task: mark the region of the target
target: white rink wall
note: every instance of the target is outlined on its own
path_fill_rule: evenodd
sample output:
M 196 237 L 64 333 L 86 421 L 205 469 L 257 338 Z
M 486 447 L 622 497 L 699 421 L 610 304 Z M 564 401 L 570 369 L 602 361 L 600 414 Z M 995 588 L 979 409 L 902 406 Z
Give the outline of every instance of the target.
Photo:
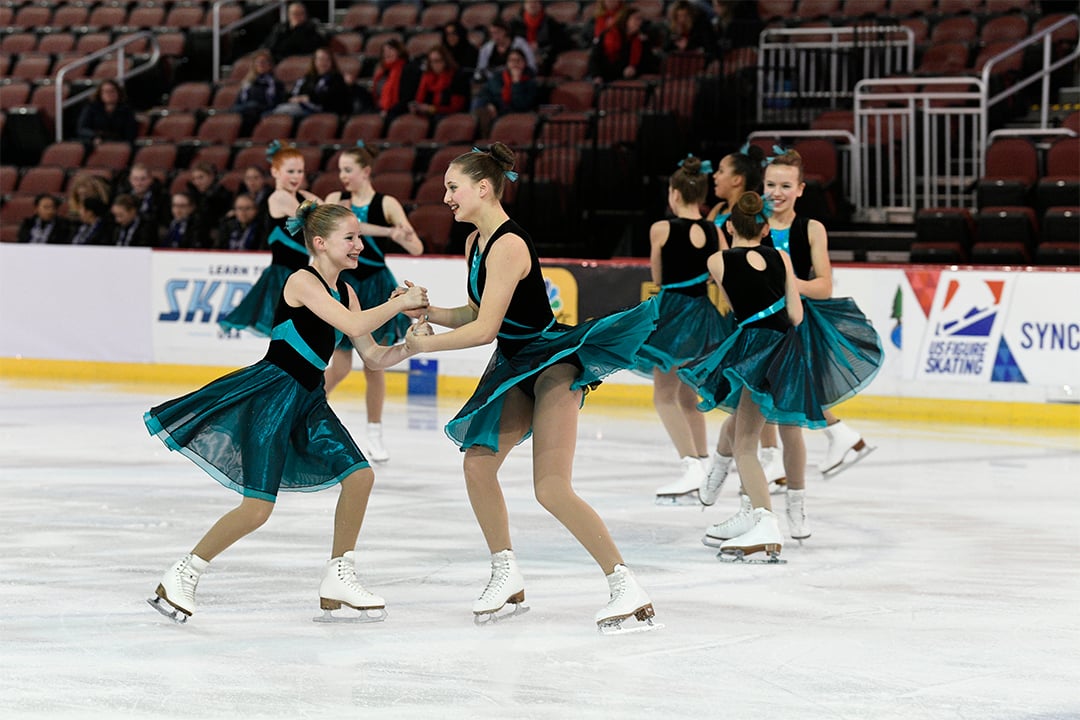
M 175 364 L 239 367 L 255 361 L 265 352 L 266 340 L 249 334 L 227 335 L 218 330 L 217 318 L 237 303 L 269 261 L 269 253 L 193 252 L 105 247 L 0 245 L 0 357 L 112 363 Z M 922 266 L 851 266 L 834 268 L 834 295 L 853 297 L 881 334 L 887 359 L 867 395 L 1041 403 L 1077 400 L 1080 386 L 1080 272 L 1058 269 L 957 269 Z M 396 277 L 427 286 L 432 303 L 449 307 L 465 303 L 466 264 L 462 258 L 389 256 L 387 260 Z M 492 348 L 488 347 L 437 354 L 439 375 L 476 378 L 485 365 Z M 589 284 L 564 271 L 548 274 L 552 295 L 573 302 L 590 292 Z M 646 381 L 623 372 L 611 382 L 637 385 Z M 588 261 L 575 268 L 579 275 L 604 264 Z M 639 274 L 628 273 L 626 282 L 644 286 Z M 558 287 L 563 283 L 577 283 L 573 288 Z

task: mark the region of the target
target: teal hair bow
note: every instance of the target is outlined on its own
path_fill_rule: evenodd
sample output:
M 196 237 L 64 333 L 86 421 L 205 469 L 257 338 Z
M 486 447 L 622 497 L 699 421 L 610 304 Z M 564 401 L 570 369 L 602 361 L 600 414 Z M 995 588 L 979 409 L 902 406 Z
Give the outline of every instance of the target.
M 268 162 L 272 160 L 275 155 L 282 147 L 281 143 L 277 140 L 275 140 L 270 143 L 266 149 L 265 155 Z

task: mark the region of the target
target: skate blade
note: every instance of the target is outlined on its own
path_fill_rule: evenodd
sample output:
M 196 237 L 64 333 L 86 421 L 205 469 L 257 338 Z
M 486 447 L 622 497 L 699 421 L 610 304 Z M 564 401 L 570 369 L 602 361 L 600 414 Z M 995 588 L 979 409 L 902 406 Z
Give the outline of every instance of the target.
M 714 538 L 706 535 L 702 537 L 702 544 L 707 547 L 719 549 L 722 543 L 728 539 L 722 539 Z
M 508 603 L 501 608 L 493 612 L 483 613 L 474 613 L 474 625 L 480 627 L 497 624 L 518 616 L 526 614 L 531 608 L 520 603 Z M 506 610 L 509 605 L 513 605 L 513 610 Z
M 760 550 L 764 550 L 763 546 L 758 548 L 748 548 L 749 552 L 743 549 L 729 550 L 722 550 L 717 554 L 717 558 L 723 562 L 747 564 L 766 564 L 771 565 L 786 564 L 787 560 L 780 558 L 779 551 L 765 551 L 765 556 L 763 557 L 756 555 Z
M 323 610 L 323 615 L 312 617 L 313 621 L 319 623 L 357 624 L 362 623 L 376 623 L 386 621 L 387 615 L 385 608 L 356 609 L 348 609 L 343 608 L 336 610 Z
M 184 625 L 190 616 L 180 609 L 173 606 L 164 599 L 158 596 L 154 596 L 146 600 L 148 604 L 164 616 L 168 618 L 177 624 Z
M 659 506 L 671 507 L 678 506 L 701 506 L 698 490 L 695 489 L 686 493 L 675 495 L 656 495 L 655 505 Z
M 606 619 L 597 623 L 598 632 L 602 635 L 609 636 L 651 631 L 663 628 L 664 624 L 654 622 L 654 610 L 650 604 L 626 616 Z M 624 628 L 623 623 L 633 618 L 636 623 Z
M 874 446 L 864 444 L 863 448 L 859 450 L 849 449 L 845 454 L 840 463 L 822 472 L 823 477 L 827 478 L 831 478 L 848 469 L 863 459 L 878 448 Z

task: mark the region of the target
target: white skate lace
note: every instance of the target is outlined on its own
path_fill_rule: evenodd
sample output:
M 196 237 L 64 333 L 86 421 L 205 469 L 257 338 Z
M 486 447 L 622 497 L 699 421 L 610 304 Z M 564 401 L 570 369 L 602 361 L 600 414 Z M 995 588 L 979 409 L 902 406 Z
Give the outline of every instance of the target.
M 487 585 L 481 595 L 479 599 L 486 600 L 496 596 L 498 592 L 502 589 L 509 576 L 508 567 L 504 565 L 500 564 L 498 565 L 493 565 L 492 574 Z
M 199 575 L 192 570 L 190 566 L 190 560 L 177 568 L 177 576 L 181 590 L 185 598 L 189 601 L 193 601 L 195 592 L 199 579 Z
M 354 569 L 345 562 L 339 562 L 336 569 L 339 580 L 349 589 L 358 592 L 363 595 L 371 595 L 359 582 Z
M 626 573 L 613 573 L 613 577 L 610 577 L 610 595 L 609 606 L 620 600 L 625 593 L 627 585 L 626 579 L 627 577 Z

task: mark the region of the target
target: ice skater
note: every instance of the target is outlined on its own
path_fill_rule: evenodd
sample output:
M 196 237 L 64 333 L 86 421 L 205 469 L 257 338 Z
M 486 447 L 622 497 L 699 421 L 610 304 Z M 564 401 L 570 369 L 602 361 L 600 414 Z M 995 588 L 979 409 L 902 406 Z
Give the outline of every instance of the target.
M 271 174 L 275 182 L 275 190 L 267 197 L 268 217 L 268 233 L 266 244 L 271 252 L 271 262 L 238 305 L 218 321 L 221 328 L 227 332 L 246 329 L 258 335 L 269 336 L 274 326 L 275 310 L 285 283 L 293 272 L 309 264 L 308 249 L 288 232 L 285 222 L 296 213 L 301 202 L 320 198 L 301 188 L 305 178 L 305 164 L 303 155 L 295 147 L 284 148 L 277 140 L 267 149 L 267 156 L 271 163 Z
M 421 255 L 425 247 L 410 224 L 400 201 L 392 196 L 376 192 L 370 179 L 375 154 L 360 140 L 355 147 L 345 149 L 339 157 L 339 177 L 345 190 L 330 193 L 325 201 L 348 207 L 359 219 L 364 246 L 355 269 L 347 269 L 342 275 L 355 291 L 363 307 L 384 303 L 397 286 L 397 281 L 386 265 L 385 250 L 379 245 L 386 240 L 394 241 L 413 256 Z M 367 450 L 373 462 L 387 462 L 390 456 L 383 439 L 382 418 L 386 392 L 385 371 L 364 365 L 367 424 Z M 330 393 L 352 370 L 352 348 L 347 337 L 342 339 L 326 371 L 326 393 Z M 391 345 L 402 340 L 411 320 L 404 315 L 397 315 L 372 333 L 378 344 Z
M 446 427 L 447 434 L 464 452 L 464 472 L 469 499 L 491 554 L 491 579 L 472 608 L 478 623 L 512 603 L 519 612 L 525 597 L 525 585 L 512 548 L 507 510 L 497 474 L 512 447 L 532 435 L 534 493 L 539 503 L 567 528 L 597 562 L 608 579 L 609 602 L 594 615 L 601 633 L 652 628 L 653 604 L 625 563 L 600 516 L 572 489 L 571 480 L 579 409 L 586 390 L 615 370 L 633 367 L 635 354 L 656 327 L 656 305 L 650 302 L 572 327 L 557 323 L 550 306 L 540 263 L 528 234 L 506 212 L 500 202 L 506 182 L 516 180 L 514 152 L 497 142 L 487 152 L 476 150 L 453 159 L 444 177 L 446 202 L 456 220 L 476 226 L 465 243 L 469 269 L 466 305 L 453 308 L 431 306 L 425 311 L 427 321 L 409 330 L 405 341 L 412 352 L 433 352 L 479 346 L 498 340 L 496 349 L 471 398 Z M 428 322 L 451 329 L 440 334 L 424 334 L 431 329 Z M 624 628 L 622 623 L 634 616 L 642 625 Z
M 761 194 L 765 153 L 761 148 L 755 145 L 748 144 L 738 151 L 724 156 L 718 164 L 713 176 L 714 192 L 719 201 L 708 213 L 707 218 L 714 222 L 720 233 L 721 249 L 728 249 L 732 240 L 726 224 L 732 208 L 744 192 L 753 191 Z M 759 459 L 769 483 L 771 492 L 776 493 L 786 490 L 787 479 L 781 454 L 777 429 L 774 424 L 765 423 L 760 440 Z M 738 475 L 731 457 L 722 453 L 718 447 L 713 453 L 707 467 L 707 491 L 704 484 L 699 494 L 699 498 L 703 495 L 715 499 L 727 479 L 731 477 L 737 481 Z M 727 430 L 722 427 L 720 443 Z M 731 422 L 730 416 L 725 422 Z M 710 501 L 702 504 L 714 504 Z
M 150 602 L 157 610 L 181 623 L 196 611 L 195 592 L 200 578 L 213 558 L 267 522 L 280 491 L 314 491 L 341 485 L 334 521 L 331 557 L 324 570 L 319 589 L 320 605 L 329 619 L 384 620 L 384 599 L 364 589 L 357 576 L 353 554 L 375 476 L 368 462 L 326 401 L 323 373 L 339 337 L 347 334 L 365 361 L 373 367 L 387 367 L 412 355 L 404 343 L 389 347 L 376 344 L 370 333 L 400 312 L 426 306 L 426 291 L 417 285 L 376 307 L 362 309 L 352 288 L 339 277 L 343 269 L 355 267 L 362 243 L 356 217 L 346 208 L 306 200 L 290 223 L 297 231 L 302 225 L 305 244 L 314 262 L 290 274 L 276 308 L 268 351 L 261 361 L 223 377 L 194 392 L 152 408 L 144 416 L 145 425 L 170 449 L 184 454 L 217 481 L 242 495 L 240 505 L 222 516 L 186 555 L 165 572 Z M 331 614 L 345 605 L 359 612 L 341 618 Z
M 691 156 L 682 161 L 669 180 L 667 204 L 676 217 L 656 222 L 650 228 L 650 263 L 652 279 L 661 289 L 653 301 L 659 304 L 659 320 L 657 329 L 640 351 L 639 371 L 649 372 L 653 378 L 653 401 L 659 417 L 680 458 L 681 473 L 679 478 L 655 490 L 657 504 L 698 504 L 698 491 L 705 481 L 709 458 L 709 449 L 705 416 L 697 408 L 697 393 L 677 377 L 676 369 L 685 362 L 699 358 L 719 345 L 735 327 L 720 314 L 708 295 L 710 279 L 707 260 L 721 248 L 716 226 L 703 218 L 700 207 L 707 196 L 711 164 Z

